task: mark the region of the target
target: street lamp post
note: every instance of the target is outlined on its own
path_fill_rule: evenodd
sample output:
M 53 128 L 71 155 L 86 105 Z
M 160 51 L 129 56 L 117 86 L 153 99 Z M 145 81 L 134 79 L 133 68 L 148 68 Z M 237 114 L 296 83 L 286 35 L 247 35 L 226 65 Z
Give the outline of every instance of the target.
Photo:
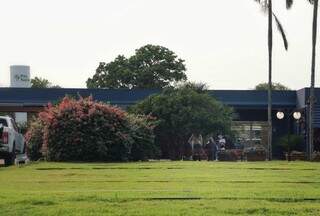
M 290 116 L 292 115 L 295 120 L 298 121 L 301 117 L 301 112 L 297 111 L 291 111 L 293 112 L 287 111 L 278 111 L 276 115 L 276 117 L 280 120 L 284 119 L 285 116 L 287 116 L 287 143 L 288 147 L 287 158 L 289 162 L 290 160 Z

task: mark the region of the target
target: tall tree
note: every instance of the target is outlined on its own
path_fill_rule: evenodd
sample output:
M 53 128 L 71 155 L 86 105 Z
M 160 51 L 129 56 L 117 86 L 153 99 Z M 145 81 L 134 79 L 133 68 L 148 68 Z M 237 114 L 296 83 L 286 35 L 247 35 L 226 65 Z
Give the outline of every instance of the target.
M 31 87 L 34 88 L 49 88 L 49 87 L 51 84 L 48 80 L 40 77 L 34 77 L 36 78 L 32 78 L 31 81 Z
M 171 86 L 174 82 L 185 81 L 187 78 L 185 73 L 186 69 L 184 64 L 184 60 L 178 58 L 176 54 L 167 48 L 161 46 L 147 45 L 136 50 L 135 54 L 128 59 L 120 54 L 114 61 L 107 63 L 102 62 L 97 69 L 95 75 L 87 80 L 87 88 L 109 88 L 113 89 L 126 88 L 161 88 Z
M 290 88 L 280 83 L 277 83 L 273 82 L 272 85 L 272 90 L 290 90 Z M 257 85 L 253 88 L 256 90 L 268 90 L 269 86 L 269 84 L 267 83 L 261 83 Z
M 312 159 L 314 131 L 313 126 L 314 107 L 315 99 L 315 95 L 314 91 L 315 83 L 315 76 L 316 56 L 316 51 L 317 33 L 317 29 L 318 9 L 318 0 L 307 0 L 311 3 L 312 3 L 314 8 L 313 13 L 312 37 L 312 54 L 311 75 L 311 82 L 310 91 L 309 104 L 310 102 L 309 109 L 309 121 L 308 128 L 309 132 L 308 149 L 308 159 L 310 160 Z
M 108 63 L 102 62 L 101 62 L 96 70 L 96 72 L 93 77 L 88 79 L 86 83 L 88 88 L 97 88 L 118 89 L 123 88 L 127 89 L 131 89 L 134 85 L 134 74 L 130 66 L 129 61 L 125 56 L 120 55 L 116 57 L 114 61 Z
M 156 118 L 158 124 L 155 129 L 155 138 L 156 142 L 161 148 L 162 153 L 165 158 L 169 157 L 173 159 L 181 159 L 182 155 L 186 156 L 191 153 L 188 152 L 185 145 L 192 133 L 201 134 L 205 137 L 205 136 L 210 134 L 216 136 L 219 134 L 232 135 L 231 127 L 232 123 L 233 110 L 210 96 L 203 84 L 187 83 L 174 88 L 166 88 L 161 93 L 150 96 L 132 107 L 129 108 L 129 111 L 137 114 L 142 114 L 149 115 Z
M 61 88 L 60 86 L 56 85 L 52 85 L 52 83 L 47 80 L 47 79 L 39 77 L 35 77 L 31 79 L 31 88 Z
M 273 38 L 273 17 L 276 22 L 277 26 L 277 27 L 283 39 L 285 49 L 287 50 L 288 48 L 288 44 L 284 30 L 282 26 L 282 25 L 277 17 L 273 12 L 272 4 L 272 0 L 253 0 L 261 4 L 263 11 L 267 13 L 268 15 L 268 69 L 268 122 L 268 156 L 269 160 L 272 160 L 272 60 Z M 286 0 L 286 5 L 287 9 L 291 8 L 292 4 L 293 4 L 293 0 Z

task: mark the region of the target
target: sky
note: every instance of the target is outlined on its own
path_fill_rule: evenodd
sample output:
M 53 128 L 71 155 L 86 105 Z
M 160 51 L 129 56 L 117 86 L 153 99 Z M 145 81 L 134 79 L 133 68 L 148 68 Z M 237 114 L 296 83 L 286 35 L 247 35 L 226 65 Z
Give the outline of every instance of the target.
M 108 62 L 113 60 L 117 55 L 122 54 L 128 57 L 134 54 L 135 49 L 147 44 L 151 44 L 164 46 L 175 52 L 179 57 L 185 60 L 188 79 L 197 82 L 205 82 L 213 89 L 252 89 L 256 84 L 267 81 L 268 77 L 267 38 L 267 16 L 262 13 L 258 4 L 251 0 L 138 0 L 0 0 L 0 86 L 9 86 L 9 66 L 18 64 L 31 65 L 31 77 L 39 76 L 47 79 L 54 84 L 69 88 L 86 88 L 85 81 L 94 74 L 99 62 Z M 289 50 L 285 52 L 280 34 L 275 29 L 274 50 L 273 81 L 281 83 L 293 89 L 299 89 L 310 86 L 312 12 L 312 6 L 305 1 L 297 0 L 292 10 L 286 10 L 284 1 L 274 1 L 274 11 L 278 16 L 284 26 L 289 42 Z M 320 62 L 319 56 L 316 75 L 316 87 L 320 84 Z

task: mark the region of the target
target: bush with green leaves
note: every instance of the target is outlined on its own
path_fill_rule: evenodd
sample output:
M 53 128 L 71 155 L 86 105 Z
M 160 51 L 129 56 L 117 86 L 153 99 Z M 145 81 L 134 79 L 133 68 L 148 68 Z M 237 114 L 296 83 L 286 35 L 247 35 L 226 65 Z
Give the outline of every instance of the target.
M 297 151 L 304 151 L 304 139 L 302 136 L 293 134 L 288 134 L 290 135 L 285 135 L 279 138 L 278 142 L 275 144 L 280 147 L 282 151 L 286 152 Z
M 35 161 L 41 158 L 42 156 L 41 149 L 43 144 L 44 124 L 39 118 L 35 119 L 31 122 L 31 123 L 28 130 L 25 135 L 25 139 L 27 144 L 27 151 L 26 151 L 28 156 L 31 160 Z
M 131 143 L 132 143 L 130 150 L 130 160 L 137 161 L 143 161 L 148 159 L 149 158 L 158 158 L 160 153 L 159 152 L 159 148 L 155 145 L 154 141 L 155 137 L 153 131 L 156 124 L 156 120 L 149 116 L 139 115 L 128 114 L 127 117 L 131 125 L 130 132 Z
M 93 101 L 92 98 L 81 98 L 78 100 L 66 97 L 58 105 L 49 105 L 43 112 L 39 113 L 39 119 L 32 123 L 32 126 L 27 133 L 29 146 L 33 146 L 31 141 L 36 140 L 38 141 L 33 143 L 40 143 L 42 137 L 42 149 L 46 154 L 48 160 L 55 161 L 121 161 L 146 159 L 151 156 L 150 150 L 154 144 L 152 120 L 142 116 L 135 116 L 129 115 L 124 111 L 119 108 L 102 103 Z M 36 133 L 37 130 L 41 131 L 43 135 Z
M 188 139 L 192 133 L 201 133 L 203 137 L 210 134 L 214 136 L 220 134 L 220 133 L 225 135 L 232 134 L 231 130 L 232 116 L 232 109 L 222 104 L 207 93 L 207 91 L 202 89 L 204 85 L 195 85 L 188 83 L 188 84 L 180 86 L 176 88 L 170 88 L 163 90 L 161 94 L 152 95 L 129 109 L 130 113 L 149 115 L 156 118 L 158 122 L 157 126 L 155 127 L 156 141 L 157 145 L 160 146 L 162 153 L 162 157 L 174 159 L 180 159 L 187 150 L 186 148 Z

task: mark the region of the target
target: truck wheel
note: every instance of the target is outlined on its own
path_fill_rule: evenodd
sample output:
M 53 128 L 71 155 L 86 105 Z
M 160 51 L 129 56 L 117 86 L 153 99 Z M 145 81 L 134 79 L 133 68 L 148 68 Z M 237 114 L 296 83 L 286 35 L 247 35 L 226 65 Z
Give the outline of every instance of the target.
M 13 149 L 14 151 L 10 154 L 11 160 L 11 165 L 12 165 L 15 163 L 16 155 L 15 145 Z

